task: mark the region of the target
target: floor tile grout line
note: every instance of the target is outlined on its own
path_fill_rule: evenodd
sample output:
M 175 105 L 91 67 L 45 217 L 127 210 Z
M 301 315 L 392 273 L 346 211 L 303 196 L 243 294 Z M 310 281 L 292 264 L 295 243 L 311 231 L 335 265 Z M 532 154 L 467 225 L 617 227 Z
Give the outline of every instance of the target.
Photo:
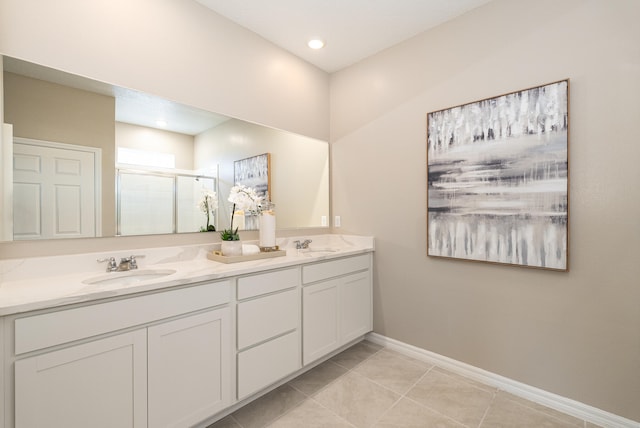
M 432 371 L 435 366 L 436 365 L 432 365 L 429 369 L 426 370 L 424 374 L 417 379 L 409 388 L 405 393 L 404 395 L 405 395 L 410 391 L 421 381 Z
M 241 428 L 245 428 L 233 415 L 233 414 L 228 415 L 231 416 L 232 420 Z
M 465 424 L 429 406 L 427 406 L 407 396 L 408 392 L 412 390 L 424 377 L 436 367 L 436 365 L 432 365 L 403 393 L 399 393 L 380 383 L 360 373 L 353 370 L 353 374 L 357 375 L 374 384 L 386 390 L 398 395 L 399 397 L 374 423 L 374 425 L 382 420 L 385 415 L 403 399 L 409 400 L 423 408 L 427 409 L 449 420 L 450 420 L 463 427 L 472 428 Z M 337 380 L 349 374 L 349 371 L 339 377 Z M 359 363 L 354 369 L 360 365 Z M 362 363 L 366 362 L 364 359 Z
M 433 364 L 414 382 L 411 385 L 404 393 L 399 393 L 380 383 L 356 371 L 356 368 L 360 367 L 367 361 L 388 348 L 384 347 L 373 354 L 366 358 L 342 375 L 330 383 L 333 383 L 352 372 L 356 375 L 386 390 L 398 395 L 400 397 L 374 422 L 373 427 L 377 423 L 381 421 L 384 416 L 404 398 L 410 400 L 418 405 L 446 418 L 464 427 L 468 427 L 468 425 L 456 420 L 445 414 L 444 414 L 437 410 L 416 401 L 405 395 L 412 389 L 430 372 L 437 366 Z M 409 364 L 416 366 L 418 365 L 409 361 L 405 361 Z
M 467 428 L 472 428 L 467 424 L 457 420 L 450 416 L 441 412 L 441 411 L 430 406 L 424 404 L 412 398 L 405 394 L 403 397 L 404 398 L 414 403 L 419 406 L 435 413 L 443 417 L 456 423 L 457 424 Z
M 399 396 L 395 402 L 387 409 L 375 420 L 371 426 L 374 426 L 379 422 L 396 406 L 404 397 L 403 395 L 399 395 Z
M 474 388 L 483 391 L 493 393 L 499 391 L 499 388 L 491 385 L 476 381 L 463 375 L 460 375 L 437 365 L 433 366 L 438 368 L 440 373 L 450 378 L 455 380 L 457 379 Z M 483 386 L 491 388 L 491 392 L 476 385 L 478 384 L 483 385 Z
M 380 383 L 376 380 L 372 379 L 365 375 L 356 371 L 353 371 L 353 375 L 354 374 L 361 377 L 374 384 L 386 390 L 398 395 L 403 396 L 411 390 L 431 369 L 432 368 L 430 368 L 415 382 L 403 393 L 394 390 L 385 385 Z
M 434 364 L 425 362 L 408 357 L 406 357 L 392 350 L 388 350 L 390 354 L 401 360 L 403 364 L 409 365 L 414 367 L 418 369 L 422 369 L 426 366 L 428 366 L 425 373 L 431 370 L 435 366 Z M 380 350 L 380 352 L 375 354 L 363 361 L 352 369 L 355 370 L 363 366 L 367 362 L 373 359 L 376 355 L 381 354 L 388 349 L 384 348 Z M 414 359 L 417 362 L 413 362 Z
M 399 397 L 385 413 L 395 405 L 402 397 L 402 395 L 383 386 L 361 374 L 355 371 L 355 369 L 363 364 L 385 349 L 387 347 L 381 347 L 371 354 L 359 362 L 351 368 L 346 367 L 334 361 L 331 361 L 333 357 L 327 360 L 347 370 L 346 371 L 313 394 L 313 396 L 309 396 L 310 399 L 340 419 L 355 428 L 357 428 L 356 426 L 314 398 L 318 394 L 345 377 L 351 374 L 359 376 L 373 383 L 399 395 Z M 372 426 L 380 420 L 379 417 Z
M 357 428 L 356 426 L 346 419 L 333 411 L 333 410 L 327 407 L 323 404 L 312 397 L 308 398 L 310 399 L 326 410 L 328 411 L 337 417 L 341 420 L 346 422 L 348 424 L 355 428 Z
M 530 406 L 522 402 L 517 400 L 513 400 L 505 396 L 505 399 L 518 406 L 545 416 L 545 417 L 554 419 L 554 420 L 564 424 L 569 424 L 574 426 L 578 428 L 582 427 L 585 428 L 588 421 L 574 417 L 574 418 L 580 422 L 580 425 L 575 425 L 568 421 L 564 420 L 560 417 L 553 413 L 550 413 L 542 409 L 547 409 L 554 410 L 543 405 L 541 409 L 534 406 Z M 496 395 L 501 392 L 508 394 L 511 394 L 508 392 L 498 388 L 496 392 Z M 574 416 L 557 411 L 562 415 L 573 417 Z M 537 403 L 531 402 L 535 405 Z M 525 401 L 529 401 L 525 399 Z
M 356 428 L 355 426 L 345 419 L 328 408 L 318 401 L 314 399 L 314 396 L 326 389 L 353 371 L 357 367 L 384 349 L 386 347 L 381 347 L 358 363 L 352 368 L 345 367 L 334 361 L 332 361 L 333 357 L 326 360 L 310 370 L 312 370 L 324 363 L 329 362 L 336 365 L 341 368 L 345 369 L 346 371 L 326 385 L 316 391 L 311 395 L 305 393 L 291 384 L 291 381 L 287 382 L 288 386 L 304 395 L 305 397 L 302 401 L 292 408 L 286 411 L 274 419 L 266 423 L 265 427 L 269 426 L 303 404 L 308 400 L 312 400 L 319 405 L 330 412 L 341 420 Z
M 352 371 L 359 366 L 368 360 L 381 351 L 386 348 L 384 348 L 384 347 L 377 350 L 373 353 L 368 356 L 364 359 L 360 361 L 352 367 L 347 367 L 337 362 L 333 361 L 332 360 L 338 355 L 340 355 L 340 353 L 333 357 L 325 361 L 331 361 L 335 364 L 336 364 L 345 369 L 348 371 Z
M 496 399 L 498 392 L 497 388 L 496 390 L 493 394 L 492 398 L 477 426 L 477 428 L 481 428 L 488 414 Z
M 330 386 L 335 383 L 345 375 L 349 373 L 351 371 L 344 367 L 339 365 L 335 363 L 332 364 L 336 364 L 339 367 L 345 369 L 346 371 L 339 376 L 332 380 L 328 383 L 312 393 L 313 394 L 308 394 L 304 392 L 292 385 L 290 380 L 287 384 L 301 393 L 307 397 L 311 398 L 315 395 L 322 391 Z M 325 364 L 323 363 L 328 362 L 331 360 L 328 360 L 320 364 Z M 310 370 L 310 371 L 314 369 L 319 366 L 319 365 Z
M 307 397 L 295 406 L 273 420 L 267 423 L 263 428 L 267 428 L 277 421 L 293 411 L 303 405 L 310 400 L 329 412 L 335 416 L 342 421 L 355 428 L 358 428 L 347 420 L 333 411 L 329 408 L 325 406 L 320 402 L 316 400 L 311 396 L 305 396 Z
M 441 411 L 430 406 L 428 406 L 414 399 L 407 395 L 410 391 L 414 388 L 430 373 L 436 368 L 438 368 L 441 370 L 446 370 L 434 364 L 419 378 L 415 381 L 403 395 L 403 397 L 424 408 L 434 412 L 439 415 L 456 423 L 462 426 L 472 428 L 467 424 L 460 421 L 448 415 L 441 412 Z M 490 392 L 477 387 L 471 383 L 465 381 L 464 383 L 481 391 L 486 392 Z M 496 390 L 491 392 L 493 395 L 491 402 L 485 411 L 485 415 L 497 392 L 497 388 Z M 437 372 L 440 373 L 448 377 L 453 380 L 456 380 L 456 377 L 447 375 L 441 371 Z
M 283 413 L 261 424 L 259 428 L 263 428 L 267 427 L 282 416 L 287 413 L 294 408 L 301 404 L 306 400 L 307 396 L 303 393 L 297 389 L 287 383 L 286 383 L 259 397 L 256 400 L 249 403 L 247 405 L 258 401 L 265 397 L 272 392 L 284 386 L 288 386 L 290 388 L 300 393 L 303 397 L 300 402 L 294 405 L 291 409 L 287 410 Z M 241 428 L 246 428 L 237 418 L 232 415 L 237 412 L 246 407 L 243 406 L 231 414 L 232 418 L 236 421 Z

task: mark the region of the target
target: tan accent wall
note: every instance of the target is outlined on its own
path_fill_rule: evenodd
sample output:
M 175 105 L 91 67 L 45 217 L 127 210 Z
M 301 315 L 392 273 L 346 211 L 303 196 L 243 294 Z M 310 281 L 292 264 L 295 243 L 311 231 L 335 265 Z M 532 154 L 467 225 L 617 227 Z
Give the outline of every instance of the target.
M 640 422 L 640 181 L 638 127 L 640 115 L 640 25 L 640 2 L 629 0 L 540 0 L 497 0 L 331 76 L 332 181 L 334 213 L 342 216 L 342 232 L 376 236 L 374 308 L 375 332 Z M 426 116 L 429 112 L 565 78 L 571 78 L 570 121 L 570 272 L 566 273 L 426 257 Z
M 6 72 L 4 72 L 4 94 L 5 112 L 4 121 L 13 125 L 13 136 L 19 137 L 84 146 L 102 148 L 102 236 L 113 236 L 115 232 L 115 98 Z

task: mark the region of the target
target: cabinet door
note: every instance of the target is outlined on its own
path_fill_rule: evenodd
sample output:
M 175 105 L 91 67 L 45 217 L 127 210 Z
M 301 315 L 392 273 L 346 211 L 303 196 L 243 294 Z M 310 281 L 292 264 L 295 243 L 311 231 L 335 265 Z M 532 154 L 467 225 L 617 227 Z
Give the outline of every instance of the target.
M 139 330 L 15 361 L 15 428 L 43 427 L 92 428 L 132 427 L 142 428 L 147 426 L 146 331 Z
M 338 303 L 340 279 L 335 279 L 308 286 L 303 288 L 303 363 L 307 364 L 325 355 L 335 349 L 340 345 L 338 322 Z
M 231 363 L 230 308 L 222 308 L 153 326 L 148 329 L 149 428 L 162 427 L 189 427 L 223 409 L 231 403 Z
M 340 333 L 341 345 L 346 343 L 363 335 L 372 330 L 372 312 L 371 314 L 372 302 L 371 283 L 369 271 L 358 273 L 347 276 L 341 279 L 339 300 L 340 304 Z

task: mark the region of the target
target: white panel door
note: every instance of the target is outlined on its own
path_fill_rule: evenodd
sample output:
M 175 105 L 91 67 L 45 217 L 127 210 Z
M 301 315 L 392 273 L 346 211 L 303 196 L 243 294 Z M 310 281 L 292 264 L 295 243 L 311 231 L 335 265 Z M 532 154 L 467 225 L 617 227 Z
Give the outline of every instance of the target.
M 36 239 L 91 237 L 96 236 L 95 154 L 92 152 L 14 142 L 14 240 Z
M 15 428 L 57 427 L 72 428 L 147 428 L 147 413 L 146 330 L 139 330 L 15 361 Z
M 148 382 L 149 428 L 164 427 L 190 427 L 223 409 L 231 404 L 231 341 L 230 308 L 222 308 L 153 326 L 148 328 Z

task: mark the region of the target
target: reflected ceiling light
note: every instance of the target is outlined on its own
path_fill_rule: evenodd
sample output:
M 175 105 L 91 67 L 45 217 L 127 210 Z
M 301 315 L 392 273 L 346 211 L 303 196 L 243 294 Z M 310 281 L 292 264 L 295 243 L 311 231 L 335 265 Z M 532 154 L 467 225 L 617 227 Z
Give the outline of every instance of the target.
M 167 122 L 164 120 L 157 120 L 156 123 L 157 126 L 161 127 L 165 127 L 167 126 Z
M 311 39 L 313 40 L 309 40 L 308 45 L 311 49 L 320 49 L 324 47 L 325 45 L 324 41 L 320 39 Z

